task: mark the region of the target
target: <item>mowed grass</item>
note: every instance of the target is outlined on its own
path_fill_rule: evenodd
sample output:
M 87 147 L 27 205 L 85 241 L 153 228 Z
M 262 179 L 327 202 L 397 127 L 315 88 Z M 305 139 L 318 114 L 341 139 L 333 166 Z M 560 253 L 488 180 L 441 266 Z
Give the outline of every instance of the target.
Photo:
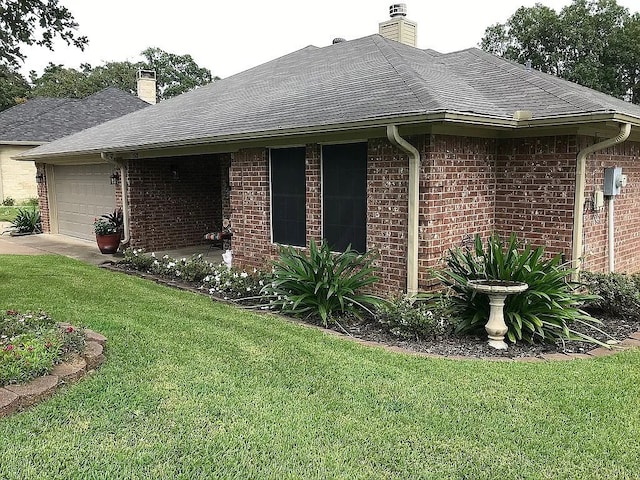
M 0 205 L 0 221 L 10 222 L 14 221 L 19 209 L 26 210 L 33 210 L 38 207 L 30 205 L 18 206 L 4 206 Z
M 108 359 L 96 374 L 65 388 L 43 404 L 0 421 L 0 479 L 255 478 L 400 478 L 548 478 L 638 478 L 640 465 L 640 352 L 627 352 L 603 359 L 541 364 L 427 359 L 364 347 L 279 318 L 212 302 L 208 297 L 174 290 L 147 281 L 54 256 L 24 257 L 0 256 L 0 308 L 46 310 L 56 319 L 90 327 L 108 336 Z

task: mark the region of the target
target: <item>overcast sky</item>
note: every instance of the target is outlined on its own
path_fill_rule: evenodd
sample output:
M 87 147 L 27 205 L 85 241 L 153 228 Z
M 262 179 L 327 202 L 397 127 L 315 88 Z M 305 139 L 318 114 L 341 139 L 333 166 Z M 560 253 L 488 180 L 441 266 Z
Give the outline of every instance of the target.
M 309 45 L 324 46 L 331 44 L 332 38 L 341 37 L 350 40 L 377 33 L 379 23 L 388 19 L 389 6 L 395 2 L 387 0 L 282 0 L 278 1 L 256 0 L 182 0 L 170 3 L 153 0 L 111 0 L 107 1 L 61 0 L 61 4 L 70 9 L 79 25 L 78 33 L 88 36 L 90 43 L 84 52 L 58 42 L 53 53 L 43 48 L 26 48 L 27 60 L 21 70 L 25 76 L 31 69 L 40 73 L 49 62 L 77 69 L 82 62 L 95 66 L 108 61 L 140 61 L 139 53 L 148 47 L 157 47 L 174 54 L 190 54 L 199 65 L 210 69 L 214 75 L 224 78 Z M 406 0 L 408 18 L 418 23 L 418 47 L 433 49 L 444 53 L 477 46 L 486 27 L 499 22 L 504 23 L 519 6 L 534 6 L 536 0 Z M 558 11 L 571 0 L 537 0 L 543 4 Z M 638 12 L 638 0 L 618 0 L 619 4 Z

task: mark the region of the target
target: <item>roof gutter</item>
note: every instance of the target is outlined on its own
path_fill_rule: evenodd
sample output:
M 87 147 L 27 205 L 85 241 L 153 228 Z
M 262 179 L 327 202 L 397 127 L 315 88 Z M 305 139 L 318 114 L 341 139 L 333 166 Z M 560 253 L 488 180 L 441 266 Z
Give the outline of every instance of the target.
M 73 152 L 38 153 L 34 154 L 29 151 L 21 154 L 15 159 L 24 160 L 54 159 L 71 155 L 86 155 L 104 153 L 111 153 L 115 155 L 123 155 L 144 150 L 159 150 L 167 148 L 193 147 L 210 144 L 227 144 L 233 142 L 241 143 L 250 140 L 267 140 L 292 136 L 313 135 L 371 128 L 385 128 L 389 125 L 396 125 L 400 123 L 404 125 L 442 122 L 456 124 L 474 125 L 479 127 L 509 131 L 539 127 L 550 127 L 564 125 L 577 125 L 609 121 L 631 123 L 640 127 L 640 118 L 611 112 L 604 112 L 558 116 L 552 116 L 528 120 L 516 120 L 470 113 L 441 111 L 443 112 L 423 113 L 416 112 L 408 114 L 379 117 L 358 121 L 271 130 L 237 133 L 212 137 L 200 137 L 191 139 L 143 144 L 134 144 L 110 148 L 105 146 Z
M 591 154 L 623 142 L 628 138 L 631 132 L 631 123 L 625 123 L 620 126 L 618 135 L 585 148 L 577 154 L 575 188 L 574 211 L 573 236 L 572 243 L 572 267 L 574 271 L 572 275 L 573 280 L 577 281 L 581 265 L 581 259 L 583 247 L 584 214 L 583 210 L 584 206 L 586 175 L 586 158 Z
M 129 206 L 127 192 L 127 169 L 126 162 L 116 160 L 111 154 L 102 152 L 100 155 L 102 159 L 119 168 L 121 190 L 124 233 L 124 238 L 120 240 L 122 244 L 127 244 L 130 240 L 130 223 Z
M 418 234 L 419 218 L 418 214 L 419 208 L 419 184 L 420 162 L 420 153 L 416 148 L 400 136 L 397 125 L 387 125 L 387 137 L 392 144 L 399 148 L 409 156 L 409 178 L 408 213 L 408 238 L 407 261 L 407 294 L 414 297 L 418 291 Z

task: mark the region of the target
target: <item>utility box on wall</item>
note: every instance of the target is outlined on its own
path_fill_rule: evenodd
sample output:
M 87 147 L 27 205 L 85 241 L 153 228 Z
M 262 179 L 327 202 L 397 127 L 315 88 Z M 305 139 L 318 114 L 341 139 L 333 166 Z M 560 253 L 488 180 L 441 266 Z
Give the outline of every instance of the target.
M 603 190 L 605 196 L 613 196 L 621 194 L 621 189 L 626 183 L 626 176 L 622 175 L 622 167 L 613 167 L 611 168 L 605 168 L 604 181 L 604 186 Z

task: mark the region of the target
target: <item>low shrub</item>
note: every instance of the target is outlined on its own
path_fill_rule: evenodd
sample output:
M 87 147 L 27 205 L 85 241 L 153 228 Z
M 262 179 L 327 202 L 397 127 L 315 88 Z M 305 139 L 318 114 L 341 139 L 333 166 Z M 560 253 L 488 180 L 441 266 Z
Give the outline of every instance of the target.
M 12 222 L 12 226 L 20 233 L 41 233 L 42 231 L 40 214 L 38 209 L 19 208 L 15 218 Z
M 371 312 L 371 308 L 382 303 L 383 299 L 361 291 L 378 281 L 373 263 L 376 254 L 369 252 L 360 255 L 349 247 L 343 252 L 337 253 L 332 252 L 328 244 L 324 240 L 318 249 L 315 241 L 311 241 L 308 256 L 303 250 L 288 246 L 281 247 L 279 259 L 273 263 L 273 280 L 262 288 L 262 292 L 269 300 L 270 307 L 288 314 L 320 318 L 325 326 L 337 315 L 352 314 L 359 318 L 362 311 Z
M 190 258 L 175 259 L 166 255 L 159 258 L 153 253 L 145 253 L 143 249 L 128 248 L 124 252 L 124 259 L 122 263 L 135 270 L 154 274 L 165 278 L 200 284 L 202 289 L 206 289 L 212 295 L 226 299 L 243 299 L 260 295 L 260 291 L 265 282 L 265 273 L 255 270 L 250 274 L 244 271 L 233 268 L 229 269 L 225 264 L 215 264 L 207 261 L 203 254 L 195 255 Z
M 588 308 L 600 311 L 613 316 L 618 317 L 638 320 L 640 317 L 640 275 L 631 275 L 615 273 L 603 273 L 581 272 L 581 281 L 589 290 L 593 294 L 597 297 L 586 305 Z
M 492 235 L 484 246 L 481 238 L 476 234 L 473 249 L 469 247 L 450 249 L 446 257 L 447 269 L 434 273 L 452 292 L 451 297 L 456 314 L 460 319 L 456 326 L 457 332 L 476 332 L 482 330 L 489 317 L 489 301 L 487 295 L 478 294 L 467 285 L 468 281 L 477 279 L 514 281 L 528 283 L 528 289 L 524 292 L 507 297 L 504 309 L 505 321 L 508 327 L 507 339 L 512 342 L 523 340 L 531 343 L 537 341 L 578 340 L 600 343 L 590 336 L 570 328 L 577 323 L 596 329 L 600 322 L 580 308 L 586 302 L 595 300 L 595 295 L 580 293 L 579 285 L 571 283 L 569 279 L 572 270 L 565 268 L 559 255 L 552 258 L 544 258 L 544 247 L 534 248 L 527 244 L 522 245 L 513 233 L 506 244 L 496 235 Z
M 1 204 L 4 206 L 14 206 L 15 204 L 15 199 L 14 199 L 11 197 L 5 197 Z
M 261 290 L 270 280 L 270 275 L 256 269 L 251 273 L 233 268 L 229 269 L 226 265 L 221 264 L 203 280 L 203 287 L 208 289 L 210 294 L 226 299 L 242 300 L 248 303 L 254 304 L 262 302 L 262 295 Z
M 453 331 L 454 327 L 451 318 L 451 303 L 447 295 L 434 294 L 430 295 L 422 294 L 415 298 L 405 295 L 399 295 L 376 307 L 375 320 L 392 334 L 401 338 L 430 339 L 449 336 Z
M 85 347 L 85 335 L 83 330 L 79 330 L 72 327 L 59 328 L 50 316 L 43 312 L 29 312 L 22 314 L 16 311 L 9 310 L 0 316 L 0 386 L 12 383 L 21 383 L 50 372 L 53 366 L 74 353 L 82 352 Z
M 39 201 L 38 197 L 31 197 L 24 202 L 22 203 L 26 206 L 33 207 L 38 207 L 39 203 Z

